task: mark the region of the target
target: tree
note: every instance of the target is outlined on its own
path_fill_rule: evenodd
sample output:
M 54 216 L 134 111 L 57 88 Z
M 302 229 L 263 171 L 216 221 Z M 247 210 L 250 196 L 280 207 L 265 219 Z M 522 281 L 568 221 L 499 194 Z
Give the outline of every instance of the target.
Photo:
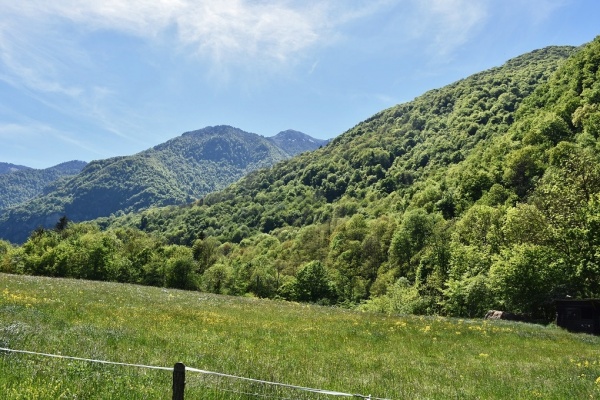
M 399 268 L 399 272 L 402 276 L 406 276 L 410 280 L 414 280 L 416 276 L 415 273 L 420 261 L 419 254 L 433 239 L 436 224 L 444 218 L 439 214 L 429 214 L 421 208 L 408 211 L 402 216 L 402 222 L 395 232 L 392 238 L 389 250 L 389 259 L 391 264 Z
M 198 288 L 198 277 L 196 273 L 197 265 L 192 254 L 191 249 L 180 246 L 172 248 L 172 253 L 167 262 L 167 272 L 166 283 L 168 287 L 183 289 L 194 290 Z
M 193 258 L 198 262 L 198 273 L 201 274 L 212 266 L 218 259 L 218 248 L 221 243 L 213 237 L 209 237 L 203 240 L 199 239 L 195 241 L 192 247 Z
M 70 221 L 66 216 L 62 216 L 56 224 L 55 227 L 55 231 L 57 232 L 61 232 L 65 230 L 68 226 Z
M 496 305 L 502 309 L 527 315 L 534 318 L 549 320 L 553 317 L 553 302 L 555 298 L 565 296 L 564 289 L 571 286 L 570 278 L 562 267 L 560 259 L 552 249 L 546 246 L 540 246 L 528 244 L 522 244 L 513 246 L 502 251 L 499 257 L 490 268 L 489 277 L 489 286 L 494 297 Z
M 486 272 L 474 275 L 465 275 L 459 279 L 452 278 L 447 281 L 444 288 L 443 293 L 442 309 L 445 314 L 460 317 L 476 318 L 481 317 L 493 306 L 493 302 L 488 285 L 488 278 Z
M 600 282 L 597 278 L 600 273 L 600 227 L 598 221 L 600 190 L 600 163 L 594 150 L 563 142 L 554 149 L 551 155 L 552 166 L 548 168 L 532 198 L 533 203 L 542 212 L 550 227 L 552 238 L 551 244 L 564 262 L 565 273 L 576 277 L 577 283 L 573 285 L 571 295 L 586 296 L 600 296 Z
M 334 297 L 334 291 L 326 269 L 322 263 L 318 261 L 312 261 L 305 265 L 296 275 L 295 296 L 297 300 L 302 301 L 314 302 L 325 299 L 330 299 L 331 301 Z
M 512 188 L 518 196 L 522 198 L 529 194 L 533 188 L 537 179 L 543 174 L 543 166 L 541 161 L 543 152 L 540 148 L 532 146 L 527 146 L 510 153 L 506 158 L 504 165 L 504 170 L 503 179 L 508 188 Z
M 220 294 L 229 294 L 233 283 L 233 271 L 231 267 L 222 263 L 216 263 L 207 269 L 202 276 L 202 282 L 201 289 L 210 292 Z

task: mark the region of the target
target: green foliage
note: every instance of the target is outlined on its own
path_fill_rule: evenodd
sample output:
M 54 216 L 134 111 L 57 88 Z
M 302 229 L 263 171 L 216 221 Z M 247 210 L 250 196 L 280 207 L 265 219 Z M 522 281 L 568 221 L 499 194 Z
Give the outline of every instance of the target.
M 175 245 L 168 245 L 158 239 L 137 230 L 122 228 L 105 232 L 101 232 L 95 224 L 69 224 L 60 230 L 37 230 L 22 247 L 14 247 L 5 242 L 0 242 L 1 272 L 20 273 L 58 277 L 66 277 L 134 283 L 189 289 L 198 289 L 201 269 L 206 264 L 194 259 L 193 248 Z
M 564 269 L 553 249 L 545 246 L 539 246 L 528 244 L 521 244 L 505 249 L 491 267 L 489 273 L 489 290 L 495 298 L 495 302 L 505 309 L 524 314 L 529 314 L 537 318 L 552 319 L 554 315 L 553 302 L 556 297 L 561 294 L 561 284 L 565 281 L 561 276 Z
M 535 186 L 537 181 L 544 171 L 544 166 L 542 161 L 544 156 L 544 152 L 541 148 L 532 146 L 526 146 L 508 154 L 504 163 L 504 168 L 503 181 L 507 187 L 513 190 L 517 196 L 521 198 L 525 197 L 532 191 Z
M 397 266 L 399 273 L 414 280 L 417 267 L 421 259 L 423 250 L 435 240 L 434 233 L 438 227 L 436 226 L 442 221 L 442 217 L 437 214 L 428 214 L 424 209 L 408 210 L 403 216 L 402 221 L 399 227 L 395 232 L 392 239 L 389 251 L 390 259 L 391 264 Z
M 178 246 L 171 246 L 164 250 L 167 255 L 168 259 L 166 267 L 166 283 L 168 287 L 192 290 L 198 288 L 196 270 L 197 266 L 190 248 Z
M 199 264 L 198 272 L 201 273 L 210 268 L 218 259 L 218 248 L 220 244 L 217 240 L 212 237 L 210 237 L 203 240 L 199 239 L 195 241 L 192 247 L 192 251 L 194 260 Z
M 430 311 L 431 299 L 421 294 L 417 286 L 411 285 L 407 278 L 404 277 L 397 280 L 393 285 L 389 287 L 386 294 L 367 301 L 358 308 L 362 310 L 382 312 L 392 314 L 401 314 L 405 315 L 414 314 L 428 314 Z
M 249 172 L 269 166 L 291 156 L 273 142 L 261 136 L 226 126 L 217 126 L 186 133 L 165 143 L 132 156 L 120 157 L 90 162 L 79 174 L 82 166 L 68 179 L 64 179 L 45 189 L 43 195 L 34 199 L 51 182 L 65 175 L 64 169 L 30 170 L 0 175 L 0 187 L 7 187 L 6 191 L 0 190 L 0 210 L 12 206 L 17 206 L 0 215 L 0 237 L 16 242 L 24 242 L 31 231 L 38 226 L 51 227 L 47 222 L 57 215 L 67 215 L 72 221 L 83 221 L 142 210 L 154 206 L 163 206 L 188 203 L 213 191 L 223 188 Z M 317 147 L 319 143 L 306 141 L 305 145 Z M 13 190 L 26 192 L 23 196 L 17 195 Z M 279 143 L 283 145 L 290 141 L 283 138 Z
M 318 261 L 314 261 L 307 264 L 298 271 L 294 287 L 293 298 L 295 300 L 310 302 L 314 302 L 325 299 L 334 299 L 335 293 L 332 282 L 330 281 L 327 270 L 321 262 Z
M 488 279 L 485 273 L 475 275 L 465 274 L 457 279 L 451 278 L 445 283 L 446 287 L 443 291 L 444 296 L 443 309 L 444 313 L 449 315 L 473 318 L 478 318 L 485 314 L 487 310 L 491 309 L 495 304 L 491 297 L 490 289 L 488 283 Z M 502 305 L 508 306 L 506 303 Z
M 33 169 L 25 167 L 13 166 L 12 164 L 0 163 L 0 170 L 3 164 L 10 166 L 4 169 L 4 173 L 0 173 L 0 212 L 17 205 L 25 202 L 35 197 L 49 192 L 57 185 L 64 180 L 77 174 L 85 167 L 86 163 L 81 161 L 71 161 L 48 168 L 44 169 Z
M 7 269 L 40 274 L 57 273 L 61 251 L 53 250 L 71 243 L 84 243 L 79 252 L 100 260 L 98 270 L 114 280 L 124 269 L 138 282 L 192 288 L 230 294 L 329 302 L 388 312 L 482 316 L 489 308 L 503 308 L 548 321 L 552 316 L 548 307 L 552 299 L 567 296 L 600 297 L 600 167 L 598 133 L 600 38 L 580 49 L 557 47 L 544 49 L 510 60 L 504 66 L 477 74 L 384 111 L 350 129 L 323 148 L 253 172 L 237 182 L 186 207 L 151 208 L 140 213 L 111 217 L 98 222 L 106 231 L 85 233 L 104 239 L 98 243 L 53 232 L 37 232 L 21 247 L 9 249 L 4 262 Z M 139 262 L 139 252 L 126 251 L 118 232 L 123 229 L 135 231 L 139 241 L 153 243 Z M 235 146 L 227 141 L 215 140 L 211 145 L 233 155 Z
M 236 294 L 230 290 L 230 288 L 234 287 L 234 273 L 233 268 L 221 263 L 218 263 L 208 268 L 202 275 L 202 280 L 201 289 L 208 292 L 219 294 Z

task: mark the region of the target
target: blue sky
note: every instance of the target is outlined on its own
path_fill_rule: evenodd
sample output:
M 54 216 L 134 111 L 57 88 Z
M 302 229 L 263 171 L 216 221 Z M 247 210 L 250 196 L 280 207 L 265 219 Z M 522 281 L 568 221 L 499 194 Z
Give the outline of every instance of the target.
M 42 168 L 75 159 L 86 161 L 136 153 L 189 131 L 212 125 L 227 124 L 268 137 L 286 129 L 296 129 L 318 138 L 333 138 L 382 109 L 411 100 L 430 89 L 437 88 L 500 64 L 515 56 L 550 45 L 582 45 L 600 34 L 600 2 L 596 0 L 263 0 L 22 0 L 0 0 L 0 161 Z

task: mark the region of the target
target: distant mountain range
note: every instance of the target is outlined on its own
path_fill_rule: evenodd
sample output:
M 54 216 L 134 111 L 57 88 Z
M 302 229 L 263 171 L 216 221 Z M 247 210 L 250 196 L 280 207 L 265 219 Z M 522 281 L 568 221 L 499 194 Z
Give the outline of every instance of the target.
M 20 165 L 17 165 L 9 163 L 0 162 L 0 175 L 15 172 L 17 171 L 30 169 L 32 168 L 24 166 Z
M 20 204 L 44 193 L 52 191 L 57 181 L 76 175 L 88 164 L 82 161 L 70 161 L 45 169 L 34 169 L 29 167 L 5 163 L 0 163 L 0 212 L 10 207 Z
M 228 126 L 215 126 L 189 132 L 138 154 L 93 161 L 88 164 L 81 162 L 66 163 L 46 170 L 27 169 L 0 175 L 0 188 L 5 195 L 0 207 L 4 212 L 0 217 L 0 238 L 16 242 L 23 242 L 34 228 L 41 227 L 52 227 L 61 216 L 65 215 L 72 221 L 84 221 L 115 214 L 136 211 L 150 207 L 189 203 L 213 191 L 221 189 L 254 170 L 264 168 L 302 152 L 317 149 L 328 141 L 313 138 L 301 132 L 288 130 L 269 138 Z M 10 168 L 19 168 L 10 164 L 2 164 Z
M 293 156 L 307 151 L 311 151 L 327 144 L 330 140 L 317 139 L 298 131 L 292 130 L 287 130 L 278 133 L 276 136 L 266 138 L 289 154 L 291 156 Z

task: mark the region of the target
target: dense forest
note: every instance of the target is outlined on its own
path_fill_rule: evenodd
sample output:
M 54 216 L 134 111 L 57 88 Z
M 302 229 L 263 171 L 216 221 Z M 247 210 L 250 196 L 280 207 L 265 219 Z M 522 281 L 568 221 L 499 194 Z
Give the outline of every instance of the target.
M 503 66 L 488 70 L 384 111 L 350 129 L 323 148 L 253 172 L 236 183 L 187 206 L 158 208 L 83 224 L 71 224 L 63 217 L 52 230 L 37 229 L 22 246 L 0 243 L 1 270 L 7 272 L 105 279 L 202 290 L 218 293 L 267 297 L 343 305 L 387 312 L 479 316 L 494 307 L 541 319 L 551 319 L 553 299 L 565 297 L 600 297 L 600 161 L 598 154 L 600 127 L 600 37 L 582 48 L 550 47 L 512 59 Z
M 59 181 L 77 175 L 85 167 L 86 163 L 82 161 L 69 161 L 49 168 L 41 169 L 36 169 L 5 163 L 0 163 L 0 213 L 10 207 L 15 206 L 52 190 L 57 185 Z
M 270 139 L 229 126 L 216 126 L 189 132 L 138 154 L 94 161 L 72 173 L 70 179 L 61 179 L 48 186 L 48 179 L 61 170 L 57 167 L 39 172 L 31 170 L 0 176 L 0 188 L 5 188 L 0 197 L 0 209 L 14 206 L 0 214 L 0 238 L 19 243 L 24 242 L 32 231 L 39 226 L 49 228 L 64 214 L 74 221 L 86 221 L 101 217 L 137 211 L 150 207 L 189 203 L 213 191 L 223 188 L 253 170 L 266 167 L 304 151 L 316 149 L 325 142 L 296 131 L 284 131 Z M 28 197 L 15 195 L 20 192 Z
M 11 163 L 0 162 L 0 175 L 15 172 L 17 171 L 31 169 L 31 168 L 26 166 L 20 165 L 11 164 Z

